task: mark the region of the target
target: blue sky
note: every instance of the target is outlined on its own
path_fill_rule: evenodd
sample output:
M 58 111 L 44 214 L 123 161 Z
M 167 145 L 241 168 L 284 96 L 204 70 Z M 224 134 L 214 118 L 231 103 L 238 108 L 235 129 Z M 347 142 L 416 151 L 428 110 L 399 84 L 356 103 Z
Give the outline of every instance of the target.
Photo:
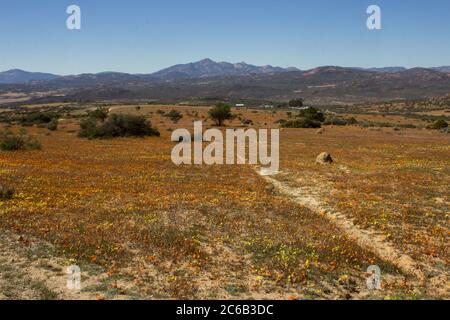
M 149 73 L 174 64 L 196 61 L 207 57 L 218 61 L 245 62 L 260 65 L 294 66 L 303 69 L 324 65 L 357 66 L 365 67 L 380 66 L 431 66 L 450 65 L 450 1 L 446 0 L 370 0 L 226 0 L 127 0 L 42 0 L 38 1 L 18 0 L 12 1 L 0 0 L 0 70 L 15 68 L 64 74 L 107 71 L 118 71 L 136 73 Z M 71 4 L 80 5 L 82 12 L 82 30 L 70 32 L 66 27 L 66 7 Z M 366 10 L 369 4 L 378 4 L 382 11 L 382 30 L 371 31 L 366 28 Z

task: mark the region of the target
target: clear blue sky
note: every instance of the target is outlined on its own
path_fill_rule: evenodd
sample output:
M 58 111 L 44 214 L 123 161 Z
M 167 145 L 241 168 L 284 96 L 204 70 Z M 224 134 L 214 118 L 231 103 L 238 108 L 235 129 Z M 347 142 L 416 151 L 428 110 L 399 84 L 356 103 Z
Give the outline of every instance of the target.
M 220 61 L 238 62 L 242 61 L 259 65 L 295 66 L 303 70 L 323 65 L 358 66 L 364 67 L 379 66 L 431 66 L 450 65 L 450 0 L 314 0 L 160 0 L 70 0 L 42 0 L 38 1 L 20 0 L 9 1 L 0 0 L 0 70 L 15 68 L 64 74 L 107 71 L 118 71 L 136 73 L 149 73 L 174 64 L 191 62 L 208 57 Z M 66 27 L 66 7 L 71 4 L 78 4 L 82 10 L 82 30 L 69 32 Z M 371 3 L 381 6 L 383 30 L 370 32 L 366 26 L 366 9 Z

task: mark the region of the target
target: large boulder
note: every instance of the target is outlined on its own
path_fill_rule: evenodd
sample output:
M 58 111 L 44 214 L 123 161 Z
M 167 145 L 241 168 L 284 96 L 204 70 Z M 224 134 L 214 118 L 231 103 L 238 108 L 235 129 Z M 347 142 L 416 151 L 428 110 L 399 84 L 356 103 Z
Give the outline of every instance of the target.
M 330 154 L 326 152 L 322 152 L 316 159 L 316 163 L 321 164 L 329 164 L 333 163 L 333 160 Z

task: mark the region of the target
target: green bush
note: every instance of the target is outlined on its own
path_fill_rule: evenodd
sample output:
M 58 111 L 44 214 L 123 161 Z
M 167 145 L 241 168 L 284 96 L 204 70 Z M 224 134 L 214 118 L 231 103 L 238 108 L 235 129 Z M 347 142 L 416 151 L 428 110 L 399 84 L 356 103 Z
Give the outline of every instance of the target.
M 156 129 L 152 127 L 150 122 L 144 116 L 112 114 L 104 122 L 100 122 L 96 119 L 91 117 L 84 119 L 80 122 L 80 127 L 79 136 L 89 138 L 110 138 L 119 137 L 142 136 L 160 136 L 160 132 Z
M 88 112 L 88 116 L 91 118 L 97 119 L 101 121 L 103 121 L 107 119 L 109 114 L 109 110 L 105 108 L 98 108 L 96 109 Z
M 325 117 L 323 113 L 318 109 L 316 108 L 310 107 L 306 109 L 300 111 L 299 116 L 299 117 L 311 120 L 320 122 L 324 122 L 325 121 Z
M 298 99 L 294 99 L 289 101 L 289 106 L 292 107 L 303 107 L 304 102 L 305 101 L 301 98 Z
M 0 200 L 10 200 L 13 198 L 15 191 L 14 189 L 0 185 Z
M 302 119 L 291 120 L 287 121 L 279 120 L 281 127 L 286 128 L 321 128 L 321 123 L 318 121 L 313 120 L 305 118 L 300 118 Z
M 444 120 L 442 119 L 440 119 L 438 120 L 431 125 L 427 127 L 430 129 L 432 129 L 439 130 L 444 129 L 448 127 L 448 123 Z
M 58 119 L 53 119 L 52 121 L 47 124 L 46 128 L 51 131 L 56 131 L 58 127 Z
M 358 123 L 358 122 L 354 117 L 348 118 L 330 117 L 332 118 L 327 118 L 323 124 L 326 125 L 332 125 L 341 126 L 354 125 Z
M 170 118 L 172 122 L 177 123 L 181 118 L 182 120 L 183 116 L 179 111 L 175 110 L 171 110 L 171 111 L 165 114 L 164 116 Z
M 37 125 L 42 124 L 47 124 L 54 120 L 59 118 L 59 114 L 55 112 L 35 112 L 37 113 L 32 113 L 22 116 L 22 117 L 19 121 L 21 125 L 26 126 L 31 126 L 37 124 Z
M 16 134 L 12 132 L 13 131 L 9 130 L 3 130 L 0 134 L 0 150 L 5 151 L 29 150 L 41 149 L 41 144 L 27 135 L 26 131 L 22 130 Z

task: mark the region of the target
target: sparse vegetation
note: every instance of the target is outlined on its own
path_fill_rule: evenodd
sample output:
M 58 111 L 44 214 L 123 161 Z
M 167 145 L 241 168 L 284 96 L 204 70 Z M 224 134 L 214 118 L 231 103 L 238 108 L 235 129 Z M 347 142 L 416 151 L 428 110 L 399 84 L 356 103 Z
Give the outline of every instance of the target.
M 126 137 L 146 130 L 142 123 L 151 124 L 144 116 L 130 122 L 129 114 L 137 114 L 134 105 L 120 103 L 107 118 L 86 117 L 84 111 L 64 116 L 63 130 L 51 135 L 44 128 L 33 126 L 27 130 L 46 146 L 45 152 L 3 152 L 0 161 L 0 181 L 5 190 L 13 186 L 17 192 L 0 201 L 0 224 L 3 230 L 20 233 L 25 244 L 31 236 L 54 244 L 57 254 L 78 264 L 93 263 L 106 274 L 105 281 L 87 290 L 102 290 L 105 300 L 128 291 L 138 292 L 140 298 L 166 298 L 205 299 L 216 297 L 285 299 L 293 295 L 300 298 L 353 299 L 396 297 L 413 297 L 414 288 L 420 287 L 424 294 L 439 298 L 443 296 L 419 283 L 347 236 L 320 213 L 307 208 L 255 173 L 251 166 L 174 166 L 170 160 L 172 131 L 185 126 L 185 122 L 174 124 L 169 117 L 156 116 L 158 108 L 165 114 L 173 110 L 205 119 L 210 109 L 203 107 L 144 105 L 138 114 L 154 113 L 163 139 L 133 139 L 95 140 L 77 139 L 71 132 L 80 126 L 88 138 Z M 324 124 L 335 124 L 342 120 L 347 126 L 331 126 L 319 135 L 317 130 L 289 129 L 322 125 L 312 116 L 298 117 L 298 112 L 293 110 L 294 118 L 278 121 L 283 128 L 280 149 L 282 174 L 272 177 L 292 189 L 304 190 L 312 197 L 352 219 L 357 227 L 382 234 L 395 248 L 410 255 L 426 269 L 431 264 L 436 275 L 443 275 L 448 257 L 446 215 L 448 211 L 446 188 L 448 184 L 448 136 L 414 128 L 405 132 L 395 133 L 391 130 L 367 130 L 347 124 L 388 125 L 392 128 L 402 128 L 410 125 L 426 127 L 419 119 L 353 113 L 328 116 Z M 285 111 L 274 117 L 272 110 L 262 110 L 241 109 L 239 117 L 227 119 L 227 126 L 239 127 L 252 121 L 256 129 L 262 126 L 277 127 L 274 123 Z M 365 273 L 369 265 L 379 265 L 383 271 L 383 290 L 371 293 L 366 290 Z M 315 156 L 324 151 L 332 153 L 336 166 L 319 166 L 314 163 Z M 55 298 L 53 286 L 44 283 L 31 289 L 41 297 Z M 203 279 L 209 279 L 212 273 L 216 279 L 205 288 Z M 9 129 L 17 130 L 13 123 Z

